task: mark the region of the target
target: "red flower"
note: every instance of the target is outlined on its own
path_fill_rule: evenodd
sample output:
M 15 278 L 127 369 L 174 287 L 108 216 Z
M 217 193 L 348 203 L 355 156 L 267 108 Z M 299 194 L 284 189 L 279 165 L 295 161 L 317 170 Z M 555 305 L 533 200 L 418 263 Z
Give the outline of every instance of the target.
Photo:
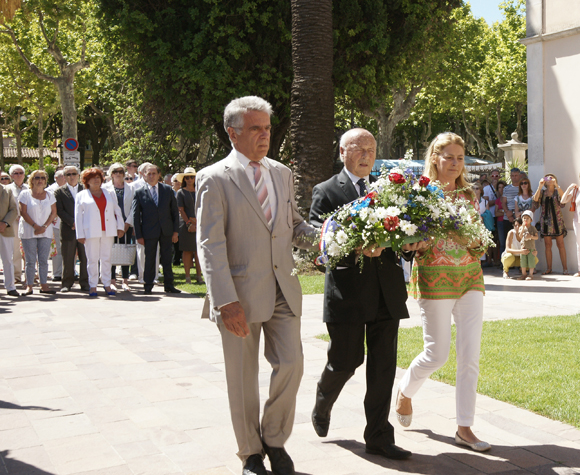
M 369 193 L 364 197 L 364 200 L 369 199 L 370 199 L 370 203 L 368 204 L 373 205 L 375 202 L 375 198 L 376 198 L 378 194 L 376 191 L 373 191 Z
M 399 218 L 396 216 L 392 217 L 389 217 L 385 218 L 384 223 L 384 228 L 388 231 L 395 231 L 397 228 L 399 224 Z
M 390 173 L 389 176 L 390 181 L 395 183 L 396 184 L 402 184 L 406 182 L 406 180 L 403 175 L 402 175 L 398 173 Z
M 419 180 L 419 185 L 425 187 L 430 183 L 430 179 L 429 178 L 425 176 L 421 176 Z

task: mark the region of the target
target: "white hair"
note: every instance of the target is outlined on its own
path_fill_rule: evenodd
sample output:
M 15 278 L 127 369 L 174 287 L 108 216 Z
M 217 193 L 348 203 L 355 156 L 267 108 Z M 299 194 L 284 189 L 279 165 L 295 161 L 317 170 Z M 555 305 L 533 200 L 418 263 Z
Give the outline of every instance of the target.
M 14 171 L 19 170 L 25 173 L 25 170 L 23 166 L 17 164 L 13 164 L 9 169 L 9 174 L 11 175 Z
M 116 162 L 109 166 L 109 167 L 107 171 L 107 177 L 111 177 L 113 171 L 120 169 L 125 173 L 125 167 L 120 163 Z
M 61 170 L 57 170 L 54 175 L 55 178 L 58 177 L 64 176 L 64 171 L 62 168 Z
M 374 138 L 374 137 L 370 132 L 365 129 L 361 128 L 354 128 L 347 131 L 341 136 L 340 141 L 340 149 L 346 148 L 348 141 L 359 135 L 363 134 L 367 134 Z M 340 152 L 340 158 L 343 163 L 344 161 L 343 152 Z
M 273 113 L 271 104 L 262 98 L 255 96 L 246 96 L 232 100 L 226 107 L 224 111 L 224 127 L 227 133 L 229 127 L 236 129 L 242 129 L 244 125 L 244 120 L 243 116 L 250 111 L 255 111 L 266 112 L 270 117 Z
M 62 170 L 65 175 L 67 171 L 76 171 L 78 173 L 79 171 L 77 167 L 73 165 L 66 165 Z
M 152 165 L 150 162 L 145 162 L 138 167 L 138 172 L 141 173 L 149 166 Z

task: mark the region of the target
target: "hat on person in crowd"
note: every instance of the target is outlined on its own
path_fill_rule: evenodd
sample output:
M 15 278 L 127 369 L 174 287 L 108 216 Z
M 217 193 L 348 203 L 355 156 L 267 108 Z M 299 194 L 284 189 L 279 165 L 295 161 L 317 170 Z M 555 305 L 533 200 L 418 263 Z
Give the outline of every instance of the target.
M 177 180 L 181 183 L 182 182 L 184 177 L 187 176 L 196 176 L 196 172 L 194 168 L 192 167 L 187 167 L 183 173 L 180 173 L 175 176 Z
M 533 215 L 532 211 L 528 210 L 527 210 L 522 213 L 522 217 L 524 216 L 528 216 L 532 221 L 533 219 Z

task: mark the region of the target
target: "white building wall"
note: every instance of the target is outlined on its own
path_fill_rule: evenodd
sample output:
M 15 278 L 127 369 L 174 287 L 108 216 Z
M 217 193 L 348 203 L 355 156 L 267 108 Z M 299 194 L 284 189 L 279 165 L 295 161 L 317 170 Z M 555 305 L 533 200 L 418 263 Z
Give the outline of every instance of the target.
M 528 108 L 528 128 L 529 146 L 528 153 L 529 173 L 533 189 L 537 189 L 539 180 L 548 172 L 557 176 L 563 191 L 573 182 L 580 184 L 580 1 L 560 0 L 527 0 L 527 38 L 523 41 L 527 48 Z M 565 239 L 568 271 L 577 272 L 576 248 L 571 213 L 568 205 L 563 209 L 569 236 Z M 553 258 L 553 270 L 558 272 L 563 270 L 554 241 L 552 250 Z M 546 265 L 543 241 L 539 240 L 537 245 L 540 261 L 538 268 L 546 269 Z M 534 217 L 539 218 L 539 210 Z

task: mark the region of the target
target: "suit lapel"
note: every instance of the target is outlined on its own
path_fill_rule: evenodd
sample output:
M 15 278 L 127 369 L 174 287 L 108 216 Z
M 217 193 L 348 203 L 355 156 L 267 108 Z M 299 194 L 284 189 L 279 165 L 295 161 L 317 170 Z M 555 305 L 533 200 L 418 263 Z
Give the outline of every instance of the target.
M 256 193 L 249 180 L 242 166 L 233 151 L 225 165 L 225 172 L 240 190 L 248 201 L 251 206 L 258 215 L 266 227 L 268 226 L 264 213 L 259 203 Z
M 287 204 L 282 198 L 282 196 L 287 196 L 282 194 L 282 190 L 284 189 L 284 185 L 281 174 L 277 168 L 272 165 L 272 161 L 269 161 L 270 165 L 269 172 L 273 183 L 274 191 L 276 194 L 276 216 L 274 222 L 271 224 L 273 229 L 277 223 L 281 218 L 281 216 L 285 216 L 285 212 L 284 208 Z
M 339 183 L 340 181 L 340 186 L 347 199 L 347 203 L 353 201 L 359 197 L 357 192 L 350 178 L 346 172 L 344 168 L 343 168 L 338 177 Z

